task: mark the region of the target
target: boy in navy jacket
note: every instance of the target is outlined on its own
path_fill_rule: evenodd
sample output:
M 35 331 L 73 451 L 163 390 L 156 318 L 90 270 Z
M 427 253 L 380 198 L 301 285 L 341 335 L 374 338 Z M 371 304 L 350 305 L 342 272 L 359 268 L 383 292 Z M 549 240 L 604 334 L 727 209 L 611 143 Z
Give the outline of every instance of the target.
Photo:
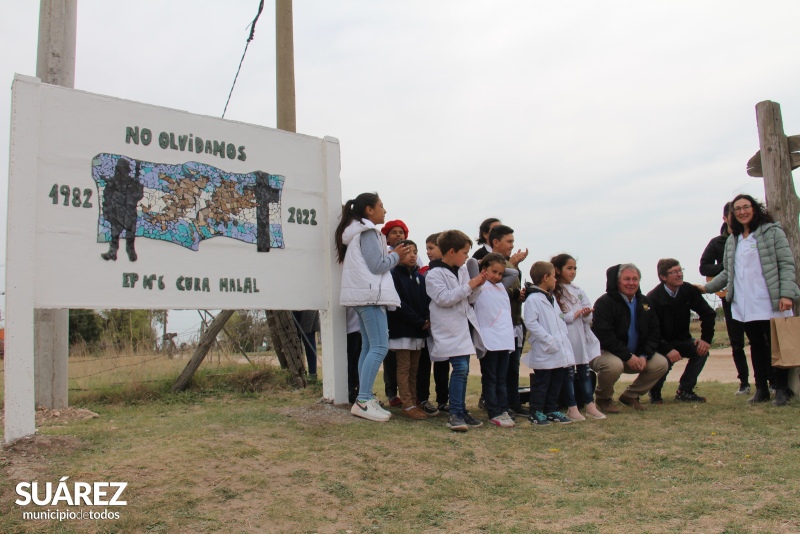
M 427 419 L 427 414 L 416 405 L 416 379 L 420 355 L 430 328 L 429 313 L 430 299 L 426 293 L 425 278 L 419 274 L 417 266 L 417 246 L 412 240 L 404 240 L 399 244 L 406 245 L 412 250 L 391 272 L 396 290 L 400 298 L 401 306 L 393 311 L 388 312 L 389 340 L 389 349 L 395 352 L 397 359 L 397 380 L 403 415 L 416 420 Z

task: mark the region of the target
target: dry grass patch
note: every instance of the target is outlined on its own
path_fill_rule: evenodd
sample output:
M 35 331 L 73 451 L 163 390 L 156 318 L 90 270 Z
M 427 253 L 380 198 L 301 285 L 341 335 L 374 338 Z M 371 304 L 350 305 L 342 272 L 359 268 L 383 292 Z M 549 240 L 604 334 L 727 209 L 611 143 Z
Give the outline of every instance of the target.
M 0 451 L 0 532 L 62 531 L 67 532 L 492 532 L 800 532 L 800 492 L 794 482 L 800 474 L 800 436 L 794 428 L 800 409 L 796 402 L 783 410 L 767 406 L 750 407 L 731 393 L 729 384 L 702 384 L 702 394 L 710 396 L 708 405 L 690 405 L 671 402 L 643 413 L 625 412 L 608 420 L 534 429 L 525 421 L 512 430 L 486 426 L 460 435 L 445 429 L 443 416 L 419 423 L 396 417 L 385 425 L 352 418 L 347 409 L 318 403 L 320 390 L 290 391 L 274 376 L 268 393 L 253 393 L 239 386 L 227 390 L 220 385 L 179 395 L 164 394 L 154 402 L 85 404 L 100 417 L 42 429 L 36 440 L 70 440 L 37 454 L 30 471 L 41 480 L 57 481 L 61 475 L 87 481 L 120 480 L 128 482 L 127 504 L 118 522 L 47 525 L 24 520 L 12 494 L 22 456 L 14 449 Z M 469 405 L 476 405 L 478 380 L 470 379 Z

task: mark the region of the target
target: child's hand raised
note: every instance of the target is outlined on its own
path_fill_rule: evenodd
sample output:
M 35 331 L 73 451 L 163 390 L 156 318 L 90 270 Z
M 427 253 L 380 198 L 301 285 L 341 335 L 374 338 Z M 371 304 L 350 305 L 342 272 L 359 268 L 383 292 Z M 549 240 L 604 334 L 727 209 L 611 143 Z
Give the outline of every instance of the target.
M 579 318 L 587 316 L 592 313 L 592 309 L 588 307 L 585 307 L 575 312 L 574 317 L 574 319 L 579 319 Z
M 486 280 L 486 271 L 481 271 L 478 275 L 470 280 L 468 284 L 473 290 L 480 286 L 484 284 Z
M 410 246 L 406 244 L 400 244 L 395 246 L 392 252 L 396 252 L 400 256 L 400 260 L 402 260 L 412 252 L 412 250 Z
M 515 266 L 517 266 L 528 257 L 528 251 L 527 247 L 524 251 L 520 249 L 514 254 L 510 257 L 509 261 Z

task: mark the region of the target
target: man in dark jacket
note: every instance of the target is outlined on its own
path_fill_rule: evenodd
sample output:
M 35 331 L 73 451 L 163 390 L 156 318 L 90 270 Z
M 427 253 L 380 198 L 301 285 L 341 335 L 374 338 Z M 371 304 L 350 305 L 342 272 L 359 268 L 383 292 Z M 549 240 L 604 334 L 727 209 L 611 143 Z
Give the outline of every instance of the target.
M 731 304 L 724 298 L 725 292 L 718 293 L 723 308 L 728 335 L 735 367 L 737 371 L 740 385 L 735 395 L 749 395 L 750 391 L 748 365 L 744 347 L 744 331 L 742 322 L 733 321 L 731 311 Z M 730 215 L 730 203 L 726 203 L 723 210 L 723 224 L 720 231 L 720 235 L 710 240 L 701 257 L 699 270 L 701 275 L 705 276 L 708 281 L 723 271 L 723 262 L 725 243 L 730 234 L 728 223 Z
M 620 409 L 613 403 L 614 386 L 623 372 L 639 375 L 626 389 L 619 398 L 620 402 L 637 410 L 646 410 L 639 400 L 640 396 L 648 392 L 668 370 L 668 362 L 664 356 L 656 352 L 660 341 L 658 320 L 649 301 L 640 291 L 641 271 L 632 263 L 610 267 L 607 271 L 607 292 L 595 302 L 592 330 L 600 342 L 602 353 L 589 364 L 597 375 L 596 403 L 599 410 L 606 413 L 619 413 Z
M 649 292 L 647 296 L 658 318 L 661 337 L 658 352 L 665 355 L 669 363 L 668 371 L 655 385 L 650 392 L 650 404 L 663 404 L 661 391 L 667 375 L 673 364 L 683 358 L 690 359 L 680 379 L 676 400 L 687 402 L 705 402 L 706 398 L 697 395 L 694 391 L 700 373 L 705 365 L 713 337 L 716 314 L 696 288 L 690 284 L 684 284 L 683 276 L 684 270 L 676 259 L 669 258 L 659 260 L 657 267 L 658 276 L 661 283 Z M 692 310 L 701 318 L 701 339 L 697 340 L 693 339 L 689 331 Z

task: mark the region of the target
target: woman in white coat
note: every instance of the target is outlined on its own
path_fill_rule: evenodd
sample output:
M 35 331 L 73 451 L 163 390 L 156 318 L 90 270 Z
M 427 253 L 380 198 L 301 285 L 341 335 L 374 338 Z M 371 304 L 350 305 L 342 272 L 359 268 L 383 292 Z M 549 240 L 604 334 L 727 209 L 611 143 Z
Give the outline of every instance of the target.
M 771 342 L 770 319 L 792 314 L 793 303 L 800 297 L 800 291 L 796 282 L 796 268 L 793 255 L 785 234 L 779 224 L 775 222 L 763 205 L 750 195 L 739 194 L 731 202 L 731 211 L 734 216 L 730 221 L 731 233 L 726 241 L 722 272 L 704 286 L 697 286 L 701 291 L 711 293 L 727 288 L 727 299 L 731 304 L 732 319 L 741 325 L 750 342 L 752 363 L 755 377 L 756 392 L 747 402 L 757 403 L 770 401 L 768 378 L 774 375 L 775 391 L 774 406 L 785 406 L 792 395 L 788 382 L 789 373 L 787 369 L 773 368 L 771 364 Z

